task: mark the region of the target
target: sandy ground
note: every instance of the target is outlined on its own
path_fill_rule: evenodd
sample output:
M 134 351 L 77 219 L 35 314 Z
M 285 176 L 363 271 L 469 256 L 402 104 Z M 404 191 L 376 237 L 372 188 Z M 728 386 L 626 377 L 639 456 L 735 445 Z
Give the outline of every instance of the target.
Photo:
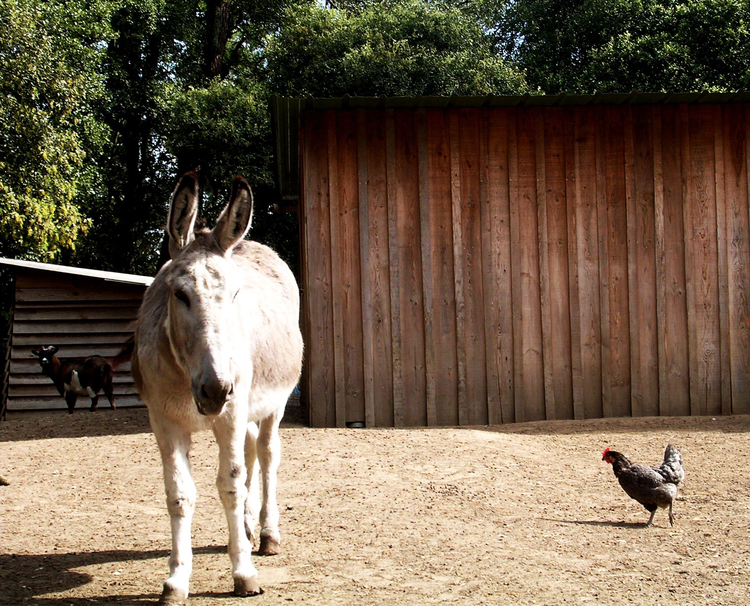
M 233 598 L 224 516 L 214 485 L 218 450 L 210 432 L 196 436 L 192 459 L 199 495 L 193 530 L 195 557 L 189 604 L 345 604 L 349 605 L 462 604 L 747 604 L 750 599 L 750 506 L 748 462 L 750 458 L 750 416 L 710 418 L 620 419 L 581 422 L 551 422 L 492 427 L 397 430 L 321 430 L 286 421 L 282 430 L 283 455 L 279 487 L 284 554 L 255 559 L 265 593 L 255 598 Z M 76 605 L 154 603 L 167 571 L 170 537 L 157 450 L 144 409 L 95 412 L 12 414 L 0 426 L 0 472 L 11 484 L 0 488 L 0 604 Z M 642 528 L 649 514 L 622 492 L 600 452 L 608 445 L 643 463 L 657 464 L 668 440 L 680 446 L 688 476 L 675 506 L 676 524 L 670 528 L 665 511 L 658 511 L 653 528 Z

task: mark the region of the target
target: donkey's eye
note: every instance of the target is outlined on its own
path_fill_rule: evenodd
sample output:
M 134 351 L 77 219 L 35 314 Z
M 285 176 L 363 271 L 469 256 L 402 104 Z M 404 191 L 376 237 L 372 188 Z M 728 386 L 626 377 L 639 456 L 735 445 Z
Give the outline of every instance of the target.
M 189 298 L 186 293 L 182 290 L 175 290 L 174 293 L 175 298 L 187 307 L 189 308 L 190 306 L 190 302 Z
M 240 291 L 239 288 L 234 294 L 232 298 L 232 302 L 234 302 L 236 299 Z

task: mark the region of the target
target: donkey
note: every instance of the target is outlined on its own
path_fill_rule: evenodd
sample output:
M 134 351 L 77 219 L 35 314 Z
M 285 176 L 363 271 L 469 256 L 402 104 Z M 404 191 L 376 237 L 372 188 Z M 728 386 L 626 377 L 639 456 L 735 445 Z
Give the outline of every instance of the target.
M 91 356 L 84 358 L 59 358 L 55 355 L 59 350 L 57 346 L 45 346 L 31 351 L 32 355 L 36 356 L 45 375 L 51 378 L 60 393 L 65 399 L 69 414 L 73 414 L 78 395 L 91 397 L 91 413 L 97 409 L 99 392 L 103 391 L 110 403 L 111 408 L 115 410 L 113 383 L 113 367 L 106 359 L 98 355 Z
M 161 599 L 162 604 L 183 604 L 187 597 L 192 566 L 191 523 L 197 492 L 191 476 L 189 453 L 192 432 L 212 429 L 219 448 L 217 487 L 228 520 L 228 552 L 231 560 L 235 595 L 244 596 L 262 593 L 251 557 L 259 520 L 259 555 L 279 554 L 281 542 L 276 491 L 280 451 L 279 426 L 288 398 L 300 378 L 303 344 L 299 324 L 299 291 L 291 270 L 269 247 L 243 239 L 251 223 L 253 198 L 248 182 L 237 176 L 233 182 L 230 197 L 213 230 L 195 229 L 198 200 L 198 176 L 193 171 L 181 177 L 173 193 L 167 224 L 171 260 L 164 265 L 145 294 L 137 319 L 132 357 L 132 372 L 139 392 L 148 408 L 151 426 L 160 451 L 172 533 L 172 550 Z M 262 479 L 262 504 L 259 495 L 258 462 Z

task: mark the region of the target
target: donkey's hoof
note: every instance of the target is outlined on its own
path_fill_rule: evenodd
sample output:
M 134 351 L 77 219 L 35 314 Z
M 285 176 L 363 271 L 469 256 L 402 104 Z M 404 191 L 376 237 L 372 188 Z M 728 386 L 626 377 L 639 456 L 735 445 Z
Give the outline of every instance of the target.
M 280 542 L 271 537 L 261 537 L 260 545 L 258 551 L 258 555 L 265 556 L 269 556 L 278 555 L 281 551 L 281 546 Z
M 254 596 L 260 595 L 264 593 L 263 589 L 260 587 L 257 575 L 247 578 L 236 577 L 234 580 L 234 594 L 241 597 Z
M 158 602 L 159 605 L 164 606 L 186 606 L 186 598 L 180 595 L 181 594 L 172 588 L 164 587 L 163 591 Z

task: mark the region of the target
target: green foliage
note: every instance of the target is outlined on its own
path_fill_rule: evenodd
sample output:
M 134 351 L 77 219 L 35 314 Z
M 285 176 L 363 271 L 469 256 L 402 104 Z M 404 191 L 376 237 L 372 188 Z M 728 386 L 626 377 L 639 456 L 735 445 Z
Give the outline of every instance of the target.
M 29 0 L 0 0 L 0 157 L 0 255 L 39 259 L 57 258 L 63 250 L 73 248 L 78 237 L 88 229 L 89 222 L 81 208 L 96 177 L 89 162 L 100 150 L 108 131 L 92 117 L 91 107 L 102 95 L 102 82 L 96 71 L 99 55 L 95 42 L 107 36 L 107 30 L 91 17 L 106 10 L 106 5 L 95 2 L 89 6 L 90 18 L 84 18 L 82 7 L 68 6 L 54 2 L 40 3 Z
M 496 39 L 500 47 L 518 61 L 525 70 L 531 86 L 548 93 L 569 92 L 581 93 L 647 91 L 729 91 L 747 88 L 750 84 L 750 37 L 748 33 L 749 6 L 747 0 L 517 0 L 507 11 L 503 8 L 494 13 Z
M 204 217 L 211 222 L 215 220 L 224 203 L 232 178 L 237 174 L 243 174 L 255 189 L 258 185 L 273 186 L 269 151 L 272 145 L 266 97 L 263 86 L 252 82 L 233 83 L 225 80 L 216 80 L 201 88 L 188 87 L 185 91 L 172 86 L 163 99 L 164 128 L 168 133 L 167 148 L 174 157 L 180 158 L 184 168 L 199 168 L 204 190 Z
M 331 10 L 312 5 L 290 13 L 279 34 L 270 40 L 266 51 L 271 91 L 288 96 L 305 95 L 323 96 L 406 95 L 475 95 L 525 92 L 526 88 L 522 74 L 492 51 L 489 41 L 477 23 L 470 20 L 459 10 L 446 5 L 415 0 L 365 3 L 356 10 Z
M 293 96 L 392 95 L 477 95 L 534 92 L 661 91 L 723 91 L 750 88 L 749 0 L 317 0 L 0 0 L 0 255 L 57 261 L 111 270 L 153 274 L 158 263 L 169 192 L 181 171 L 200 167 L 205 217 L 212 222 L 224 201 L 233 174 L 245 174 L 257 192 L 254 236 L 285 249 L 291 259 L 296 229 L 292 221 L 266 212 L 272 201 L 272 144 L 267 102 L 270 93 Z

